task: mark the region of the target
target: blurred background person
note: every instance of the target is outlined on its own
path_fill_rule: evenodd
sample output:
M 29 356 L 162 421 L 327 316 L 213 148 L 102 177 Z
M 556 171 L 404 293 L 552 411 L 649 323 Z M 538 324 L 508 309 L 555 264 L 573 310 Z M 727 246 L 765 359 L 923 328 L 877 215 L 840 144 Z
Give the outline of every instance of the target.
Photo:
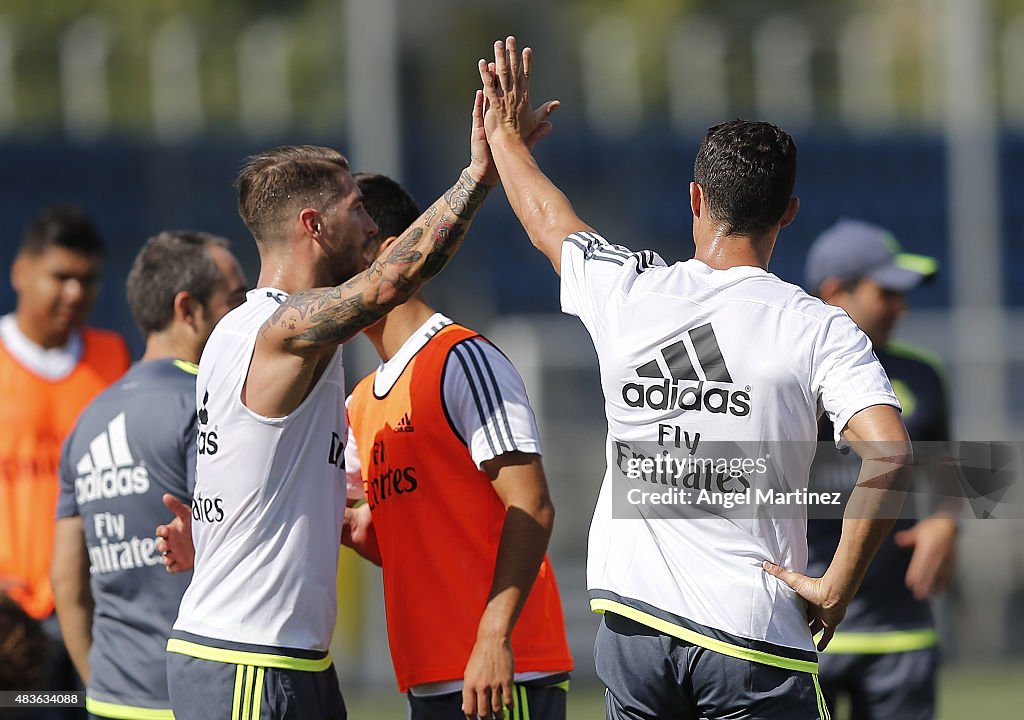
M 123 338 L 112 332 L 84 326 L 93 306 L 100 277 L 104 246 L 92 220 L 80 209 L 56 205 L 42 212 L 28 226 L 11 270 L 11 282 L 17 298 L 14 311 L 0 318 L 0 589 L 4 589 L 32 616 L 41 620 L 54 645 L 50 655 L 51 669 L 44 687 L 51 689 L 75 688 L 74 672 L 60 638 L 49 575 L 58 487 L 57 470 L 60 448 L 81 409 L 99 392 L 123 374 L 129 363 L 129 352 Z M 74 709 L 52 711 L 54 717 L 82 715 Z
M 938 635 L 928 598 L 947 589 L 953 575 L 957 533 L 956 506 L 939 508 L 919 521 L 909 506 L 880 548 L 840 629 L 819 661 L 820 680 L 833 711 L 838 698 L 848 696 L 853 719 L 880 720 L 884 718 L 929 719 L 935 717 L 938 661 Z M 806 269 L 806 289 L 831 305 L 843 308 L 868 337 L 900 401 L 903 419 L 912 441 L 950 441 L 948 405 L 943 370 L 934 358 L 919 350 L 890 340 L 897 322 L 907 309 L 906 294 L 934 277 L 938 266 L 934 258 L 902 253 L 894 236 L 882 227 L 844 218 L 823 232 L 809 250 Z M 836 550 L 841 527 L 840 520 L 812 519 L 808 521 L 809 573 L 823 571 Z M 828 473 L 829 482 L 848 485 L 828 488 L 848 491 L 856 481 L 857 463 L 829 453 L 815 467 L 843 467 L 848 472 Z M 824 443 L 834 436 L 832 425 L 825 416 L 819 422 L 819 442 Z
M 167 512 L 161 499 L 164 492 L 190 504 L 194 486 L 197 443 L 216 444 L 197 424 L 195 381 L 201 351 L 219 318 L 243 302 L 247 280 L 225 239 L 194 231 L 164 232 L 149 240 L 136 258 L 127 281 L 127 300 L 147 347 L 141 361 L 85 408 L 63 448 L 52 575 L 55 600 L 63 636 L 75 666 L 87 686 L 86 710 L 97 718 L 171 717 L 167 687 L 165 644 L 191 574 L 167 575 L 153 533 Z

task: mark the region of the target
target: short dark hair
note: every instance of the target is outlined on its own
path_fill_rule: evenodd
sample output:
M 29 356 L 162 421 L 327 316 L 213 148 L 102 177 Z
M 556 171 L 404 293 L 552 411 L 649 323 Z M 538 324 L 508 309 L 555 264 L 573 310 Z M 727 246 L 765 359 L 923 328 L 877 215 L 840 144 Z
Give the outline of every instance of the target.
M 398 182 L 384 175 L 369 173 L 357 173 L 354 178 L 362 194 L 362 202 L 368 213 L 377 225 L 379 229 L 376 237 L 381 241 L 393 236 L 400 236 L 417 220 L 421 213 L 415 200 Z
M 215 287 L 224 277 L 206 249 L 212 246 L 228 248 L 228 241 L 221 237 L 196 231 L 165 231 L 149 239 L 133 261 L 126 283 L 127 299 L 132 315 L 143 336 L 166 329 L 174 318 L 174 298 L 180 291 L 186 291 L 198 302 L 205 307 Z
M 59 247 L 99 259 L 104 255 L 105 249 L 99 233 L 91 217 L 79 207 L 68 205 L 53 205 L 40 212 L 28 225 L 22 239 L 19 252 L 32 255 L 40 255 L 52 247 Z
M 711 217 L 724 223 L 729 234 L 759 234 L 768 230 L 782 218 L 792 196 L 796 174 L 796 147 L 790 135 L 770 123 L 741 120 L 737 119 L 711 127 L 707 132 L 697 154 L 694 167 L 694 180 L 701 188 Z
M 350 170 L 347 159 L 338 151 L 325 147 L 306 145 L 277 147 L 249 157 L 235 181 L 238 192 L 238 206 L 241 217 L 258 243 L 262 245 L 272 241 L 275 231 L 286 218 L 289 210 L 309 207 L 323 211 L 339 198 L 341 192 L 337 180 L 338 173 Z
M 46 677 L 50 643 L 39 621 L 30 616 L 18 603 L 0 591 L 0 688 L 9 689 L 35 690 L 43 687 Z

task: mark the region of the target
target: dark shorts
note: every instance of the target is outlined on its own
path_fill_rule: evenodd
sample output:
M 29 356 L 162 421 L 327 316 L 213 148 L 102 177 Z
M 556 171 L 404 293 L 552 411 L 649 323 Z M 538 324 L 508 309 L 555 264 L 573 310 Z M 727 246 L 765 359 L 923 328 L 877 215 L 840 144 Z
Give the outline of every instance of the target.
M 607 611 L 597 635 L 595 654 L 597 674 L 607 688 L 605 697 L 606 717 L 610 720 L 655 720 L 663 718 L 678 720 L 711 720 L 722 717 L 731 720 L 776 719 L 828 720 L 828 713 L 815 675 L 731 657 L 670 636 L 619 615 Z
M 936 677 L 938 666 L 938 648 L 932 648 L 886 654 L 822 654 L 819 659 L 819 674 L 831 711 L 838 699 L 844 695 L 849 697 L 852 717 L 862 720 L 888 720 L 892 718 L 903 720 L 933 720 L 936 709 Z
M 346 711 L 333 665 L 322 671 L 305 671 L 236 664 L 200 659 L 169 651 L 167 658 L 170 699 L 176 720 L 305 720 L 313 718 L 320 720 L 346 720 Z
M 568 685 L 568 674 L 561 675 L 520 683 L 514 683 L 513 688 L 514 707 L 505 715 L 506 720 L 565 720 Z M 465 715 L 462 711 L 462 691 L 425 697 L 408 694 L 409 712 L 409 720 L 465 720 Z

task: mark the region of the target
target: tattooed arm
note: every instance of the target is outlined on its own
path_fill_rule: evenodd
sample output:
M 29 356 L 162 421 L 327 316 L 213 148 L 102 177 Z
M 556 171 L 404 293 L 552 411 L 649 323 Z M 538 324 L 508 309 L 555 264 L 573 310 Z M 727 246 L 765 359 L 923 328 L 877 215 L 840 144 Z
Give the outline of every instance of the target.
M 378 320 L 417 291 L 422 284 L 440 272 L 460 245 L 475 215 L 496 179 L 482 127 L 483 105 L 482 93 L 478 93 L 474 105 L 471 141 L 471 162 L 451 188 L 422 214 L 388 251 L 372 262 L 369 268 L 342 285 L 296 292 L 287 298 L 261 328 L 243 391 L 243 401 L 253 411 L 269 417 L 281 417 L 293 411 L 303 400 L 338 345 Z

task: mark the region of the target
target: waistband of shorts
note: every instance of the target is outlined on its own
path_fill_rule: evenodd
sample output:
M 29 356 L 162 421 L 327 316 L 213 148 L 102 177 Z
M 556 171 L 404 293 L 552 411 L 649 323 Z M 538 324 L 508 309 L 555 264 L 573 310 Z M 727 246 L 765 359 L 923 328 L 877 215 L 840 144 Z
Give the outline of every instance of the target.
M 727 656 L 790 670 L 815 674 L 819 671 L 816 653 L 773 643 L 745 638 L 702 625 L 660 609 L 642 601 L 620 596 L 610 591 L 590 589 L 591 610 L 601 614 L 608 612 L 618 614 L 662 633 Z
M 228 664 L 317 672 L 328 669 L 333 663 L 330 652 L 240 643 L 200 636 L 177 630 L 173 630 L 167 644 L 167 652 L 177 653 L 200 659 Z
M 171 708 L 152 708 L 109 702 L 96 699 L 87 694 L 85 707 L 87 712 L 98 717 L 109 718 L 116 720 L 174 720 L 174 715 Z
M 883 631 L 879 632 L 843 631 L 836 632 L 824 652 L 832 654 L 887 654 L 923 650 L 939 645 L 939 635 L 935 628 L 922 628 L 920 629 Z

